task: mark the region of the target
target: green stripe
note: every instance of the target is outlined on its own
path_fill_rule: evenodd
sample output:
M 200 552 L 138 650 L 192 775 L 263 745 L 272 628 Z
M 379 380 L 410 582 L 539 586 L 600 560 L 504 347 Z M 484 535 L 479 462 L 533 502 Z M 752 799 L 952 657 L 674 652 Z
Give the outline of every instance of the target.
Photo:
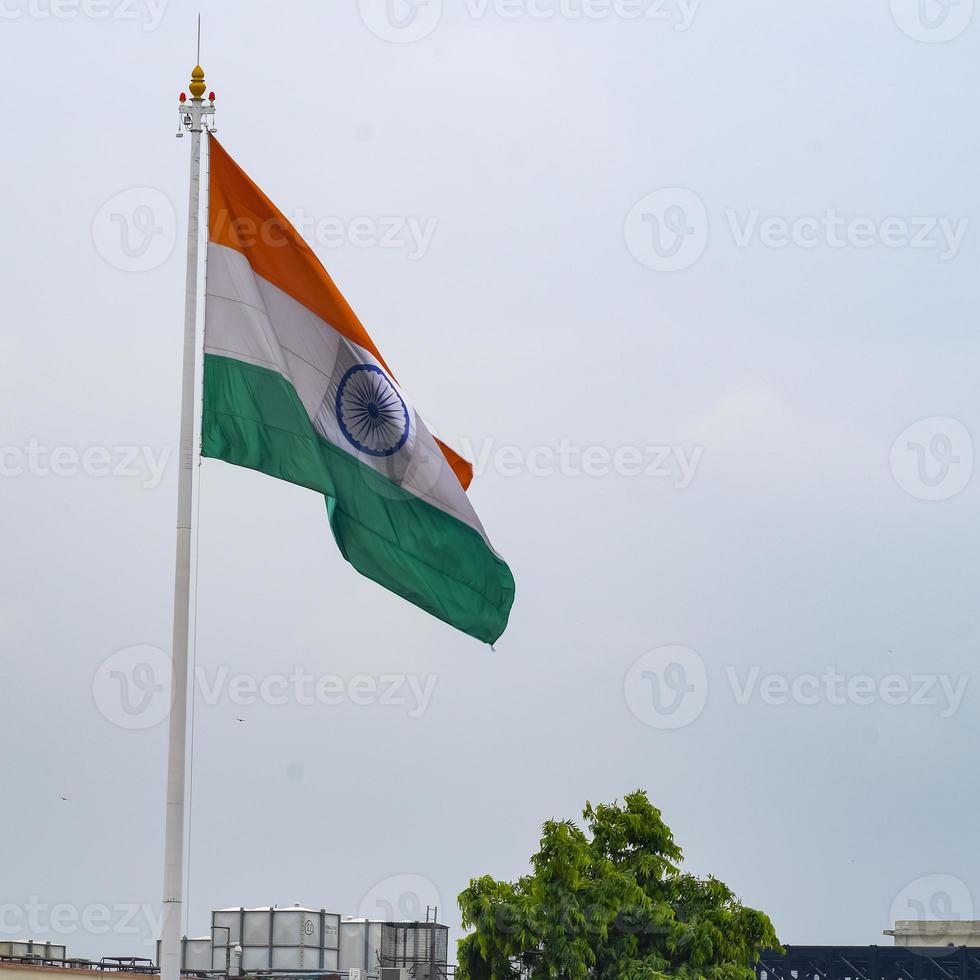
M 493 643 L 503 634 L 516 591 L 512 574 L 474 529 L 415 496 L 318 435 L 293 386 L 277 372 L 233 359 L 207 354 L 204 361 L 203 455 L 255 470 L 322 493 L 326 497 L 329 520 L 341 553 L 359 572 L 453 626 L 485 642 Z

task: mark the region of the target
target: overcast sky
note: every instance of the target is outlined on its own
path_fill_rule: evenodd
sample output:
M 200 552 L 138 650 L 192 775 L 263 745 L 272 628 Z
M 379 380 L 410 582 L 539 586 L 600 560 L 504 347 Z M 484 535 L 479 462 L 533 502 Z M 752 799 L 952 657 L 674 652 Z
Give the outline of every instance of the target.
M 456 924 L 455 897 L 471 876 L 523 874 L 543 821 L 646 787 L 699 873 L 714 873 L 771 916 L 784 943 L 887 943 L 880 930 L 919 911 L 973 919 L 980 881 L 975 835 L 980 679 L 976 674 L 980 478 L 974 474 L 973 441 L 980 432 L 977 360 L 980 29 L 970 0 L 951 8 L 932 0 L 741 0 L 431 0 L 419 9 L 376 0 L 202 1 L 205 63 L 223 145 L 306 234 L 418 406 L 440 434 L 478 462 L 471 498 L 519 588 L 510 627 L 494 653 L 357 575 L 339 556 L 317 495 L 213 460 L 201 467 L 199 597 L 188 932 L 206 935 L 212 907 L 302 903 L 346 914 L 408 914 L 431 903 Z M 156 686 L 170 648 L 188 140 L 176 140 L 176 100 L 194 64 L 196 3 L 182 0 L 1 0 L 0 72 L 5 98 L 3 278 L 0 736 L 4 747 L 0 840 L 0 938 L 52 938 L 79 955 L 152 954 L 153 914 L 161 897 L 166 726 Z

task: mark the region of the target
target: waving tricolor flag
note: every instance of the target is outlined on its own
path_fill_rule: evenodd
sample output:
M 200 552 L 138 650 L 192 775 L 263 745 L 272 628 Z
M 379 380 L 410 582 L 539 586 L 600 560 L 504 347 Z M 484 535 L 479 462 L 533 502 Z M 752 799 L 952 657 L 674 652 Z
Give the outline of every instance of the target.
M 330 525 L 342 554 L 359 572 L 462 631 L 491 644 L 504 632 L 514 597 L 514 580 L 508 567 L 494 550 L 464 491 L 472 478 L 471 466 L 430 434 L 366 331 L 306 242 L 212 136 L 210 140 L 210 199 L 205 334 L 202 452 L 206 456 L 247 467 L 324 494 Z

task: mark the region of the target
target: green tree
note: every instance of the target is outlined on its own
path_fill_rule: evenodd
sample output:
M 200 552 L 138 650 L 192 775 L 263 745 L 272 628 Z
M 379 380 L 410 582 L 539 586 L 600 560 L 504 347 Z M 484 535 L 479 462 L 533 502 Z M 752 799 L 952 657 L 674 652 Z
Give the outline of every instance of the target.
M 768 916 L 741 904 L 727 885 L 712 877 L 701 879 L 679 870 L 682 854 L 660 814 L 642 790 L 626 796 L 623 805 L 587 805 L 583 813 L 587 832 L 571 821 L 550 821 L 545 824 L 539 850 L 531 859 L 532 873 L 511 884 L 487 876 L 473 880 L 459 898 L 464 928 L 472 931 L 459 942 L 457 980 L 693 980 L 755 980 L 753 967 L 760 949 L 779 945 Z

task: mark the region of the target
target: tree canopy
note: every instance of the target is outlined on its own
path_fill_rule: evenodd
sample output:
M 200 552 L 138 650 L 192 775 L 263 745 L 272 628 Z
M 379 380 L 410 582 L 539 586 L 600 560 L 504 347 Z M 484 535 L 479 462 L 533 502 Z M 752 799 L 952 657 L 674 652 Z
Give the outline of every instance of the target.
M 464 928 L 472 931 L 459 942 L 457 980 L 696 980 L 755 980 L 753 967 L 760 949 L 779 946 L 773 927 L 767 915 L 742 905 L 726 885 L 713 877 L 700 878 L 681 871 L 682 853 L 656 807 L 644 791 L 625 796 L 624 804 L 585 805 L 585 831 L 571 820 L 546 822 L 538 851 L 531 859 L 532 873 L 511 884 L 486 876 L 473 880 L 459 898 Z

